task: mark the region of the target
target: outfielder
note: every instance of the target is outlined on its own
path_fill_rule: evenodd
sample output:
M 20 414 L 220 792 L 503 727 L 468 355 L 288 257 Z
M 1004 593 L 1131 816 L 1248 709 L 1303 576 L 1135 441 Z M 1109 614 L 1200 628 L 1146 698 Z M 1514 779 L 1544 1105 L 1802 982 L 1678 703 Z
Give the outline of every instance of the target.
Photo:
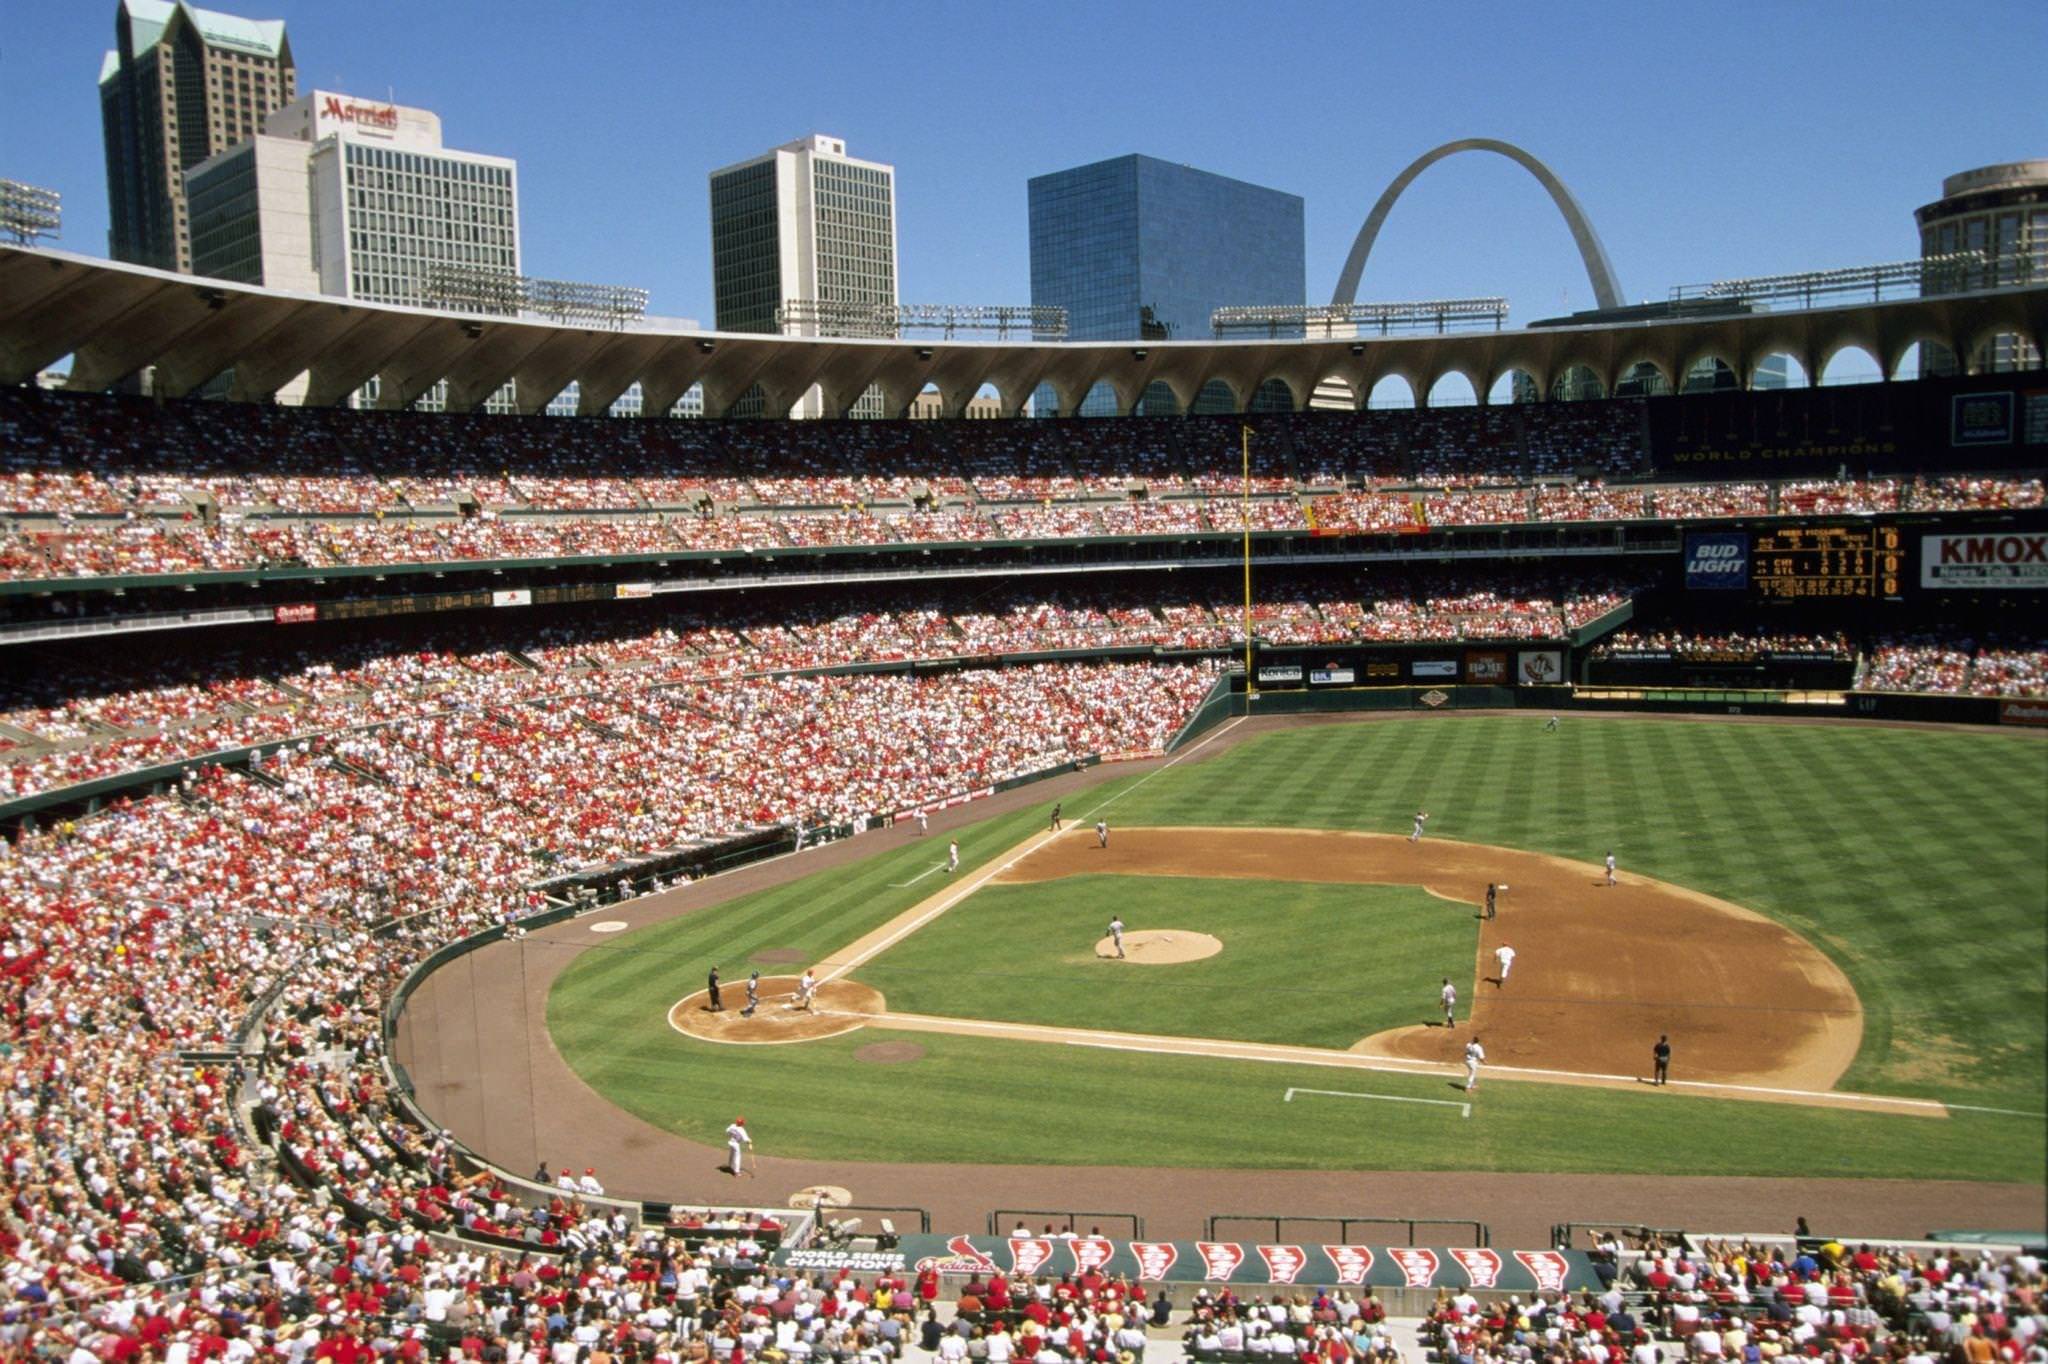
M 1610 849 L 1604 859 L 1606 885 L 1613 886 L 1617 884 L 1616 872 L 1617 866 L 1616 857 Z
M 1503 987 L 1509 974 L 1511 966 L 1516 954 L 1515 949 L 1503 943 L 1496 951 L 1496 957 L 1498 965 L 1498 984 Z
M 743 1115 L 737 1117 L 728 1125 L 726 1132 L 729 1154 L 729 1169 L 736 1178 L 743 1171 L 743 1148 L 752 1146 L 751 1139 L 745 1127 Z
M 1107 849 L 1109 836 L 1109 831 L 1105 820 L 1098 819 L 1094 827 L 1098 838 L 1098 847 Z
M 1560 721 L 1558 716 L 1552 715 L 1548 719 L 1544 727 L 1545 732 L 1554 732 L 1558 730 L 1560 726 Z
M 949 840 L 948 860 L 946 870 L 949 875 L 956 870 L 959 864 L 959 846 L 956 840 Z
M 1455 1008 L 1457 997 L 1457 991 L 1448 978 L 1444 978 L 1440 995 L 1445 1017 L 1445 1027 L 1455 1027 Z
M 1425 825 L 1429 815 L 1427 811 L 1419 809 L 1413 817 L 1413 825 L 1409 839 L 1410 843 L 1418 842 L 1423 835 Z
M 1124 923 L 1119 916 L 1113 916 L 1108 926 L 1108 932 L 1115 948 L 1115 956 L 1119 959 L 1125 959 L 1125 952 L 1123 946 Z
M 1466 1045 L 1464 1051 L 1464 1060 L 1466 1071 L 1465 1092 L 1470 1093 L 1476 1090 L 1478 1070 L 1486 1058 L 1479 1037 L 1475 1035 Z

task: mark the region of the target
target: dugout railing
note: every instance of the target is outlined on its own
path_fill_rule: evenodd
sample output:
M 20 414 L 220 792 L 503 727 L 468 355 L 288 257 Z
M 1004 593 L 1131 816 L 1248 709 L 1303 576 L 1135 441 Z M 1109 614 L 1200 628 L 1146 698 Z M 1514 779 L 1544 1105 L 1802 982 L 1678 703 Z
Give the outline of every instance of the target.
M 1491 1245 L 1490 1225 L 1473 1219 L 1409 1217 L 1242 1214 L 1211 1215 L 1205 1219 L 1205 1239 L 1212 1241 L 1226 1239 L 1222 1233 L 1229 1224 L 1249 1224 L 1269 1231 L 1272 1243 L 1294 1239 L 1287 1234 L 1288 1227 L 1335 1227 L 1337 1243 L 1350 1243 L 1354 1228 L 1404 1228 L 1408 1245 L 1467 1245 L 1484 1248 Z M 1428 1240 L 1418 1239 L 1423 1229 L 1433 1233 Z M 1433 1234 L 1439 1229 L 1451 1234 L 1439 1237 Z
M 1004 1225 L 1014 1219 L 1024 1223 L 1028 1231 L 1030 1220 L 1045 1219 L 1050 1226 L 1050 1233 L 1056 1235 L 1065 1232 L 1083 1234 L 1081 1223 L 1085 1220 L 1089 1229 L 1086 1234 L 1094 1234 L 1105 1220 L 1130 1229 L 1125 1239 L 1142 1239 L 1145 1234 L 1143 1217 L 1135 1213 L 1106 1211 L 1026 1209 L 995 1209 L 988 1214 L 987 1231 L 990 1236 L 1009 1236 L 1015 1229 Z M 1036 1235 L 1048 1234 L 1043 1229 L 1029 1233 Z

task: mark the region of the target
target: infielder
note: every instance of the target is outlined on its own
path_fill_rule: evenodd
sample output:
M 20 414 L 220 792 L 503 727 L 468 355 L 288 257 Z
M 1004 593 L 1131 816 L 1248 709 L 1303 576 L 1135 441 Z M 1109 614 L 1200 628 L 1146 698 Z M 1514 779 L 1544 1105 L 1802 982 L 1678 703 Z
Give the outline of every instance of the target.
M 729 1154 L 729 1169 L 736 1178 L 743 1171 L 743 1148 L 752 1146 L 751 1139 L 745 1127 L 743 1115 L 737 1117 L 728 1125 L 726 1132 Z
M 948 860 L 946 870 L 949 875 L 958 868 L 959 862 L 959 846 L 956 839 L 949 841 Z
M 1497 913 L 1497 894 L 1501 887 L 1490 882 L 1486 889 L 1484 900 L 1484 917 L 1489 920 L 1495 918 Z
M 796 994 L 796 1007 L 808 1011 L 812 1011 L 816 987 L 816 981 L 812 970 L 807 968 L 800 979 Z
M 1408 840 L 1412 843 L 1419 842 L 1424 832 L 1424 827 L 1429 817 L 1428 811 L 1418 809 L 1413 818 L 1413 826 Z
M 1113 916 L 1108 926 L 1108 932 L 1115 948 L 1115 956 L 1119 959 L 1125 959 L 1125 952 L 1123 946 L 1124 923 L 1119 916 Z
M 1496 951 L 1496 957 L 1498 965 L 1498 982 L 1500 986 L 1504 986 L 1516 954 L 1515 949 L 1503 943 Z
M 1448 978 L 1444 978 L 1440 995 L 1445 1017 L 1445 1027 L 1455 1027 L 1455 1008 L 1457 997 L 1457 991 Z
M 746 1019 L 754 1016 L 758 1006 L 758 995 L 760 974 L 758 970 L 753 970 L 746 984 L 746 1004 L 742 1011 L 741 1016 Z
M 1056 802 L 1051 814 L 1048 830 L 1056 832 L 1062 830 L 1062 803 Z
M 1466 1072 L 1465 1092 L 1470 1093 L 1476 1090 L 1478 1070 L 1485 1059 L 1485 1053 L 1479 1037 L 1475 1035 L 1466 1045 L 1464 1051 L 1464 1060 Z
M 1617 884 L 1616 872 L 1617 862 L 1614 854 L 1610 849 L 1604 859 L 1606 885 L 1613 886 Z
M 1109 836 L 1109 831 L 1105 820 L 1098 819 L 1094 827 L 1098 838 L 1098 847 L 1107 849 Z

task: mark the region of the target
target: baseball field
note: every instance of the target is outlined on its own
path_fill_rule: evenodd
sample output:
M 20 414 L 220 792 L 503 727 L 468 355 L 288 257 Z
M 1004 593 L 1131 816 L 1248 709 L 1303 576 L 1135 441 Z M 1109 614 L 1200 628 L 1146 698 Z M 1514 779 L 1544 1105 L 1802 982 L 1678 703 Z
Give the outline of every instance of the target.
M 564 1060 L 597 1094 L 656 1127 L 711 1145 L 736 1110 L 792 1157 L 896 1162 L 1781 1175 L 2041 1182 L 2048 1155 L 2048 743 L 2008 733 L 1576 716 L 1546 733 L 1540 717 L 1502 716 L 1304 725 L 1224 743 L 1066 796 L 1067 831 L 1048 829 L 1050 801 L 959 828 L 960 870 L 946 873 L 944 834 L 582 945 L 547 994 L 547 1029 Z M 1671 1035 L 1673 1085 L 1646 1084 L 1658 1034 Z M 811 966 L 823 983 L 813 1010 L 790 1008 L 795 975 Z M 1477 1090 L 1464 1090 L 1463 1047 L 1476 1033 L 1488 1053 Z M 710 1013 L 702 989 L 711 965 L 724 974 L 725 1010 Z M 763 972 L 761 1010 L 740 1019 L 745 976 Z M 1497 919 L 1479 914 L 1486 883 L 1507 883 Z M 1105 934 L 1113 916 L 1127 926 L 1125 960 Z M 1448 1028 L 1438 996 L 1447 978 L 1459 997 Z M 1425 839 L 1406 838 L 1415 810 L 1431 812 Z M 1621 874 L 1607 887 L 1600 861 L 1612 850 Z M 1516 953 L 1502 983 L 1499 947 Z

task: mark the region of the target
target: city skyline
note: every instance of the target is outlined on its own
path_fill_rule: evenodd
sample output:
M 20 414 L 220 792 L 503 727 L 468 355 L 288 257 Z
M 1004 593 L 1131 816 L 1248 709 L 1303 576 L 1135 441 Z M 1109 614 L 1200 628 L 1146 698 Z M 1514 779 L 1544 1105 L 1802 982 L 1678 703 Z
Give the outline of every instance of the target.
M 673 6 L 617 6 L 598 27 L 557 12 L 518 16 L 462 5 L 423 14 L 377 0 L 336 12 L 290 0 L 221 9 L 288 25 L 303 84 L 437 109 L 453 143 L 520 161 L 523 255 L 532 273 L 648 287 L 655 314 L 714 314 L 704 185 L 711 170 L 812 132 L 831 132 L 899 170 L 899 295 L 905 302 L 1024 303 L 1030 294 L 1025 185 L 1032 176 L 1134 151 L 1299 194 L 1307 201 L 1307 297 L 1324 301 L 1366 208 L 1398 170 L 1427 148 L 1460 135 L 1513 140 L 1550 163 L 1583 200 L 1634 300 L 1712 278 L 1912 258 L 1919 251 L 1912 210 L 1937 198 L 1944 175 L 2048 152 L 2048 119 L 1900 120 L 1897 90 L 1910 80 L 1938 107 L 1946 90 L 2019 87 L 2048 37 L 2048 11 L 2017 3 L 1952 17 L 1933 30 L 1904 13 L 1872 12 L 1845 27 L 1828 14 L 1736 5 L 1715 25 L 1692 24 L 1676 57 L 1665 25 L 1622 22 L 1632 11 L 1581 6 L 1564 16 L 1421 16 L 1318 5 L 1281 6 L 1247 29 L 1240 13 L 1220 6 L 1174 7 L 1170 28 L 1154 5 L 1094 16 L 1055 9 L 1033 17 L 1032 46 L 1016 45 L 1014 14 L 905 5 L 877 11 L 917 38 L 896 80 L 834 60 L 867 24 L 851 12 L 765 7 L 738 24 L 700 24 L 708 12 Z M 1568 235 L 1534 182 L 1497 157 L 1446 161 L 1418 181 L 1389 220 L 1360 291 L 1362 300 L 1507 294 L 1512 326 L 1592 304 Z M 64 192 L 66 249 L 106 255 L 107 206 L 93 74 L 113 35 L 114 4 L 90 2 L 24 12 L 0 61 L 0 113 L 10 131 L 0 172 Z M 808 42 L 780 48 L 772 69 L 737 54 L 802 15 Z M 1340 77 L 1329 69 L 1347 51 L 1373 54 Z M 1059 38 L 1056 63 L 1033 56 Z

